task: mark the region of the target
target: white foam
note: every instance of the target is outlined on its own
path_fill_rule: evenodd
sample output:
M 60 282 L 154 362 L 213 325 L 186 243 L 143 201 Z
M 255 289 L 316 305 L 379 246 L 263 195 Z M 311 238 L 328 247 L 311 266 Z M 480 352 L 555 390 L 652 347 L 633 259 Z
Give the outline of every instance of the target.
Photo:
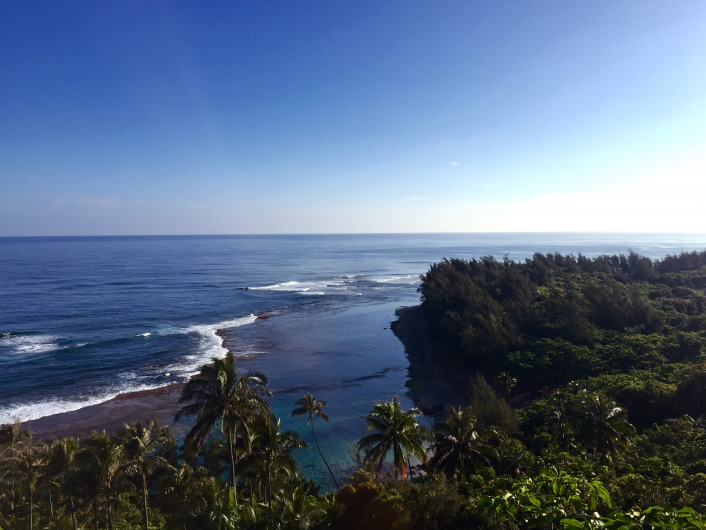
M 3 341 L 3 345 L 12 347 L 12 353 L 17 355 L 42 353 L 59 349 L 59 345 L 55 342 L 59 337 L 52 335 L 15 335 L 5 334 Z
M 279 291 L 292 292 L 305 291 L 311 288 L 304 286 L 304 283 L 296 281 L 289 281 L 287 282 L 279 283 L 265 286 L 257 287 L 249 287 L 248 290 L 268 290 Z
M 16 416 L 23 422 L 34 420 L 44 417 L 67 412 L 71 412 L 86 407 L 99 404 L 112 399 L 121 394 L 138 391 L 160 388 L 172 383 L 164 383 L 152 385 L 140 384 L 126 385 L 122 387 L 97 396 L 80 397 L 65 399 L 47 399 L 31 403 L 0 408 L 0 424 L 4 424 L 11 423 Z
M 78 344 L 66 346 L 62 348 L 61 349 L 61 350 L 65 350 L 81 348 L 86 346 L 90 343 L 78 343 Z
M 0 407 L 0 424 L 12 422 L 14 417 L 19 417 L 22 422 L 29 421 L 56 414 L 74 411 L 86 407 L 99 404 L 112 399 L 121 394 L 164 387 L 172 383 L 167 381 L 157 384 L 138 383 L 134 380 L 138 377 L 136 373 L 125 373 L 118 376 L 124 383 L 101 394 L 93 396 L 79 396 L 71 398 L 50 398 L 40 401 Z M 185 363 L 169 366 L 165 376 L 189 376 L 195 373 L 202 364 L 214 356 L 224 357 L 227 352 L 216 332 L 222 329 L 230 329 L 255 322 L 258 318 L 253 314 L 247 316 L 211 324 L 189 326 L 185 328 L 164 330 L 168 333 L 194 333 L 199 335 L 201 339 L 200 353 L 187 358 Z M 54 342 L 58 337 L 47 335 L 14 335 L 10 333 L 3 333 L 3 344 L 13 346 L 13 350 L 18 353 L 38 353 L 59 348 Z M 70 348 L 80 347 L 86 344 L 76 344 Z M 137 336 L 150 336 L 149 332 Z
M 142 337 L 147 337 L 151 335 L 152 334 L 148 332 L 146 333 L 136 335 Z
M 258 318 L 253 314 L 243 317 L 212 324 L 190 326 L 182 330 L 183 333 L 195 333 L 201 336 L 200 353 L 186 357 L 185 362 L 176 365 L 172 365 L 168 367 L 171 373 L 176 373 L 187 377 L 197 372 L 199 367 L 213 357 L 225 357 L 228 351 L 222 344 L 222 339 L 217 333 L 218 330 L 234 328 L 255 322 Z
M 249 290 L 275 291 L 280 292 L 289 292 L 315 295 L 338 294 L 347 289 L 344 283 L 349 283 L 353 280 L 334 280 L 324 281 L 290 281 L 270 285 L 255 287 L 248 287 Z
M 374 282 L 379 283 L 394 283 L 401 282 L 406 284 L 410 283 L 408 282 L 403 280 L 409 280 L 407 279 L 412 278 L 412 275 L 408 275 L 406 276 L 400 276 L 384 278 L 377 279 L 373 279 Z M 411 283 L 415 283 L 417 282 L 413 282 Z

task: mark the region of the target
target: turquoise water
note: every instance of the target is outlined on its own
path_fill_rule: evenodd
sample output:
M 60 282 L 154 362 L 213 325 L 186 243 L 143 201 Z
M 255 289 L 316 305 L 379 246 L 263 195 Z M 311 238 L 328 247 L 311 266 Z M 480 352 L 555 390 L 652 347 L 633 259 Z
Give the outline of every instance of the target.
M 317 423 L 323 450 L 330 455 L 337 473 L 345 474 L 351 463 L 347 452 L 364 428 L 361 418 L 375 401 L 398 395 L 410 406 L 404 395 L 407 364 L 403 348 L 388 328 L 397 307 L 418 303 L 418 275 L 442 257 L 478 257 L 485 254 L 519 260 L 536 252 L 582 253 L 589 255 L 634 250 L 651 257 L 706 247 L 706 235 L 542 234 L 431 234 L 399 235 L 47 238 L 0 238 L 0 424 L 18 415 L 23 421 L 103 402 L 121 392 L 161 386 L 183 380 L 211 356 L 226 353 L 215 330 L 225 329 L 243 367 L 259 369 L 269 374 L 274 395 L 272 405 L 285 427 L 298 429 L 307 440 L 312 439 L 303 419 L 289 417 L 294 401 L 307 391 L 328 402 L 331 424 Z M 330 485 L 314 450 L 300 458 L 306 475 Z M 255 320 L 254 315 L 266 313 L 276 315 L 266 320 Z

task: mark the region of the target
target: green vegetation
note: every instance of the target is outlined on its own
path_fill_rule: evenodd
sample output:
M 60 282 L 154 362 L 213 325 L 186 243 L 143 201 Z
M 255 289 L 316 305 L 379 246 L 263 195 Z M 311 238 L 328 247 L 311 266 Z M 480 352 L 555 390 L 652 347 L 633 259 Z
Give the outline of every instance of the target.
M 258 373 L 239 374 L 231 355 L 204 365 L 183 390 L 180 416 L 195 419 L 181 446 L 155 420 L 126 426 L 114 435 L 94 432 L 86 438 L 34 443 L 18 423 L 0 427 L 0 529 L 288 529 L 447 530 L 458 529 L 706 529 L 706 350 L 706 252 L 683 254 L 657 262 L 635 255 L 594 258 L 537 255 L 521 264 L 487 258 L 478 261 L 446 260 L 432 266 L 420 285 L 424 310 L 447 354 L 439 362 L 462 362 L 480 371 L 469 383 L 467 407 L 446 407 L 446 415 L 429 431 L 418 424 L 419 409 L 404 410 L 399 399 L 373 405 L 366 417 L 367 431 L 357 445 L 359 468 L 344 487 L 323 495 L 316 484 L 301 476 L 294 454 L 307 446 L 295 432 L 283 430 L 267 404 L 267 377 Z M 324 466 L 339 485 L 321 450 L 313 423 L 316 417 L 328 422 L 323 403 L 308 393 L 296 402 L 293 416 L 307 416 Z

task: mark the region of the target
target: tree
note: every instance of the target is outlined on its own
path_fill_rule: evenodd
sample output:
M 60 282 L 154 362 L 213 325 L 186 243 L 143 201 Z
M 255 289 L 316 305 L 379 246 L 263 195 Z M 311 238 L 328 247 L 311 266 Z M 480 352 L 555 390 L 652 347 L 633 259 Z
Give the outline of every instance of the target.
M 383 402 L 375 404 L 369 415 L 361 416 L 367 421 L 366 430 L 377 431 L 363 437 L 357 444 L 358 452 L 364 451 L 363 465 L 372 467 L 378 475 L 381 470 L 385 459 L 389 452 L 393 452 L 393 467 L 396 478 L 400 472 L 402 480 L 406 480 L 406 469 L 405 464 L 409 465 L 409 455 L 415 455 L 421 460 L 426 460 L 426 453 L 422 444 L 428 437 L 428 430 L 419 425 L 416 418 L 422 413 L 416 407 L 404 412 L 401 407 L 399 397 L 395 396 L 391 402 Z
M 495 386 L 502 395 L 510 402 L 510 394 L 517 384 L 517 378 L 511 376 L 509 372 L 504 371 L 497 376 L 494 381 Z
M 160 483 L 160 490 L 157 497 L 162 501 L 162 507 L 168 513 L 172 523 L 169 528 L 178 526 L 186 530 L 188 519 L 192 516 L 191 512 L 194 504 L 194 498 L 206 480 L 206 474 L 203 468 L 194 469 L 187 462 L 181 461 L 177 468 L 170 468 L 170 472 Z
M 124 426 L 125 433 L 123 439 L 127 463 L 125 467 L 126 471 L 129 475 L 140 475 L 142 479 L 144 522 L 145 530 L 149 530 L 148 503 L 148 494 L 146 476 L 152 473 L 157 469 L 169 467 L 167 460 L 155 453 L 162 445 L 166 437 L 162 429 L 158 425 L 155 417 L 144 426 L 139 422 Z
M 46 453 L 41 445 L 33 446 L 27 445 L 17 452 L 14 458 L 15 464 L 14 468 L 17 475 L 22 477 L 23 480 L 27 485 L 29 496 L 29 518 L 30 530 L 33 528 L 34 496 L 37 484 L 44 473 L 46 464 Z
M 288 476 L 296 475 L 298 471 L 296 460 L 291 452 L 295 450 L 307 448 L 310 446 L 302 441 L 296 432 L 290 430 L 280 431 L 280 419 L 271 414 L 264 416 L 259 416 L 253 421 L 254 433 L 252 443 L 253 451 L 243 459 L 240 467 L 243 471 L 256 469 L 262 465 L 264 467 L 267 504 L 270 511 L 272 507 L 272 477 L 274 472 L 283 473 Z
M 565 392 L 560 391 L 551 396 L 549 412 L 544 420 L 561 446 L 568 447 L 569 443 L 569 438 L 573 431 L 571 423 L 574 415 L 572 409 L 573 402 L 571 397 Z
M 265 388 L 268 383 L 267 377 L 259 372 L 249 372 L 239 377 L 232 352 L 222 359 L 214 357 L 211 363 L 201 366 L 199 372 L 188 381 L 182 391 L 179 402 L 188 403 L 175 415 L 175 422 L 183 416 L 197 415 L 196 423 L 187 435 L 184 444 L 198 450 L 216 425 L 220 424 L 221 434 L 225 429 L 229 447 L 231 474 L 234 502 L 237 502 L 237 486 L 236 465 L 233 449 L 238 429 L 244 432 L 242 438 L 248 443 L 250 439 L 248 422 L 254 414 L 268 410 L 269 406 L 264 400 L 264 396 L 271 395 Z
M 15 489 L 15 473 L 14 471 L 16 451 L 25 443 L 31 441 L 31 433 L 27 430 L 22 430 L 19 418 L 15 417 L 13 423 L 0 426 L 0 454 L 8 454 L 7 459 L 9 466 L 9 473 L 11 480 L 12 500 L 11 507 L 14 512 L 17 501 L 17 493 Z M 15 516 L 15 524 L 16 522 L 16 514 Z
M 124 449 L 119 439 L 109 436 L 104 432 L 100 433 L 94 431 L 84 443 L 85 455 L 88 457 L 89 463 L 93 469 L 100 485 L 105 489 L 106 495 L 109 530 L 113 530 L 112 517 L 113 493 L 112 489 L 114 480 L 124 464 Z
M 629 436 L 633 434 L 635 428 L 626 420 L 626 411 L 605 395 L 598 393 L 589 393 L 583 392 L 572 409 L 579 414 L 579 423 L 577 431 L 577 438 L 594 456 L 598 452 L 615 452 L 617 448 L 629 445 Z
M 77 528 L 73 495 L 69 490 L 68 483 L 71 473 L 76 470 L 76 457 L 79 447 L 78 441 L 74 438 L 70 437 L 55 441 L 52 447 L 47 468 L 47 473 L 54 478 L 58 479 L 61 490 L 68 493 L 73 529 L 76 530 Z
M 328 416 L 322 412 L 322 408 L 327 406 L 325 401 L 318 400 L 308 392 L 294 404 L 300 406 L 292 412 L 292 416 L 297 416 L 308 415 L 307 425 L 311 424 L 312 431 L 317 448 L 335 484 L 337 489 L 340 489 L 335 477 L 320 448 L 317 436 L 314 427 L 314 416 L 318 416 L 326 422 L 330 421 Z
M 476 419 L 478 426 L 485 429 L 495 427 L 509 434 L 517 434 L 519 431 L 519 420 L 516 414 L 505 399 L 498 396 L 482 375 L 478 373 L 472 381 L 472 389 L 469 407 L 470 412 Z
M 493 454 L 493 450 L 487 442 L 488 432 L 478 428 L 476 419 L 473 415 L 469 407 L 455 409 L 447 405 L 446 409 L 447 421 L 434 423 L 433 430 L 435 435 L 433 448 L 434 454 L 429 462 L 432 468 L 442 470 L 449 476 L 453 476 L 459 471 L 462 482 L 466 482 L 466 466 L 469 464 L 475 468 L 479 465 L 491 465 L 487 456 Z

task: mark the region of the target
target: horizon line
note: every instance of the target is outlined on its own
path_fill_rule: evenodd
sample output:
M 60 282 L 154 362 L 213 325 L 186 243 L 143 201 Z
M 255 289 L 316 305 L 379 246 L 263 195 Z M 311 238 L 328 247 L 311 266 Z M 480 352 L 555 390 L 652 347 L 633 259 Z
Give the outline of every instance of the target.
M 366 236 L 415 235 L 468 235 L 472 234 L 485 235 L 500 234 L 507 235 L 511 234 L 562 235 L 580 234 L 631 235 L 655 235 L 706 236 L 706 232 L 681 232 L 671 231 L 667 232 L 641 231 L 431 231 L 429 232 L 309 232 L 291 233 L 287 232 L 257 233 L 195 233 L 173 234 L 83 234 L 61 235 L 14 235 L 0 236 L 0 240 L 7 239 L 45 239 L 76 238 L 172 238 L 195 237 L 258 237 L 307 236 Z

